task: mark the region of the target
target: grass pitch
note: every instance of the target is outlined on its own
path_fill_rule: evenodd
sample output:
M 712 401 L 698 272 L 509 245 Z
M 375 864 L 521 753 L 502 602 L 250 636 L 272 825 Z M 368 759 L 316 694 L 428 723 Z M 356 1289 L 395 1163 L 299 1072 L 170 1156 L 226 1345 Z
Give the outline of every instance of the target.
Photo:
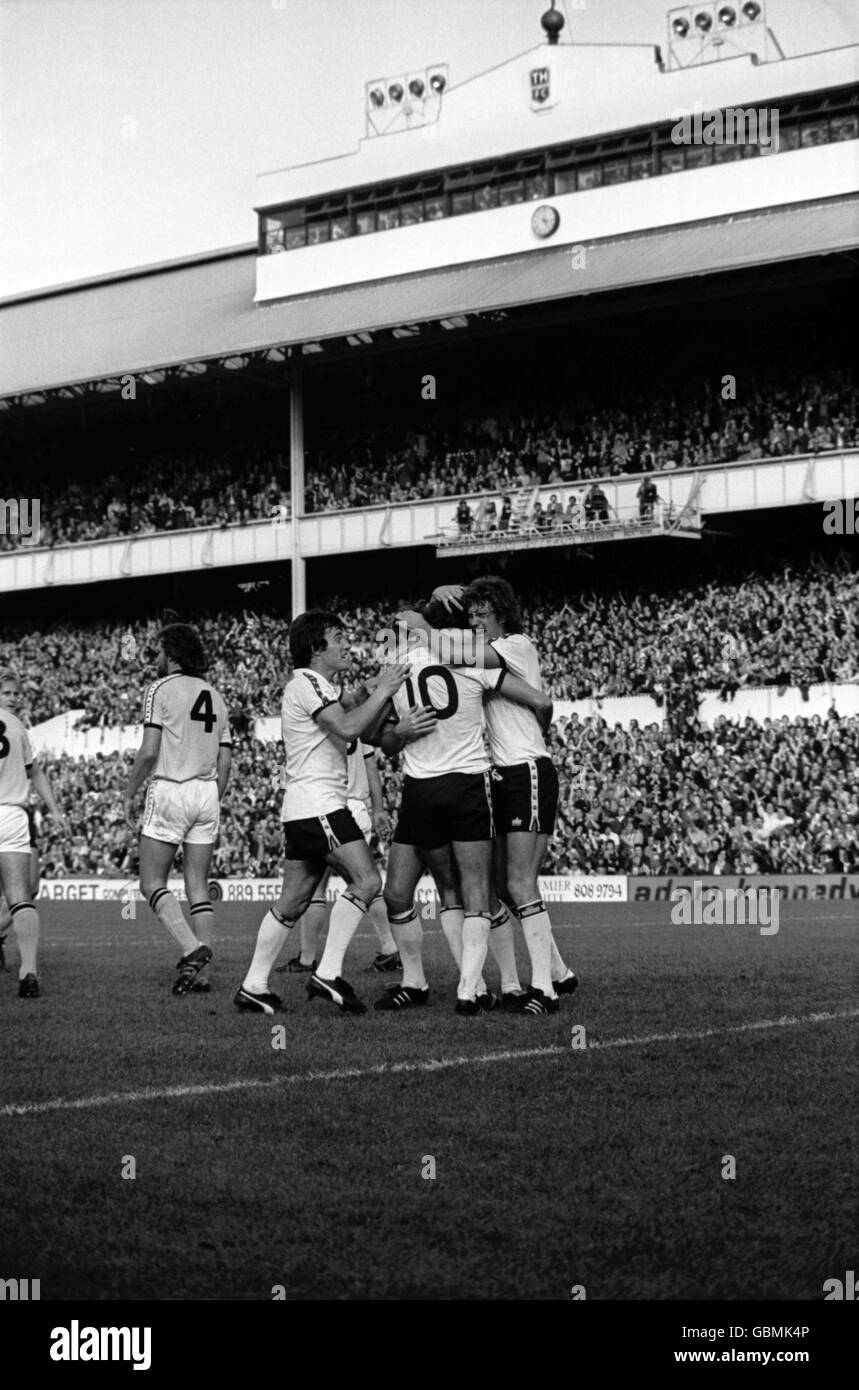
M 270 1300 L 277 1289 L 288 1299 L 569 1299 L 576 1285 L 591 1299 L 821 1299 L 824 1280 L 855 1266 L 856 990 L 854 909 L 841 903 L 782 904 L 779 935 L 762 938 L 753 927 L 674 927 L 663 904 L 552 908 L 559 946 L 581 977 L 580 989 L 553 1017 L 454 1016 L 455 974 L 436 921 L 426 922 L 425 958 L 433 996 L 426 1010 L 352 1018 L 306 998 L 301 976 L 272 976 L 289 1012 L 275 1020 L 237 1014 L 230 1000 L 249 960 L 262 906 L 219 906 L 212 995 L 175 999 L 169 993 L 178 954 L 142 903 L 135 922 L 120 921 L 118 905 L 42 903 L 41 1000 L 17 1000 L 15 949 L 6 947 L 12 970 L 0 978 L 3 1049 L 0 1149 L 5 1155 L 0 1223 L 1 1276 L 41 1278 L 41 1299 Z M 387 980 L 366 973 L 376 942 L 365 928 L 351 948 L 346 973 L 368 1004 Z M 272 1026 L 286 1027 L 286 1048 L 272 1047 Z M 572 1048 L 573 1029 L 581 1025 L 588 1047 Z

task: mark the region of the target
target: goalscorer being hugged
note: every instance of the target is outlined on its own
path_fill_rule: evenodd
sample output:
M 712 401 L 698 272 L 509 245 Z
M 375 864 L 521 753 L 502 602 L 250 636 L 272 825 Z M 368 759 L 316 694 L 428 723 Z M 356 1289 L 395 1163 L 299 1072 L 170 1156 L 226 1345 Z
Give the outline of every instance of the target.
M 294 670 L 282 700 L 282 730 L 285 759 L 286 784 L 281 815 L 284 826 L 284 879 L 279 899 L 263 917 L 250 967 L 233 1000 L 239 1009 L 271 1015 L 282 1008 L 280 998 L 268 990 L 269 975 L 293 926 L 307 908 L 329 865 L 342 875 L 349 885 L 333 905 L 325 951 L 307 986 L 308 998 L 328 1000 L 344 1012 L 359 1014 L 367 1010 L 341 975 L 345 953 L 366 910 L 381 890 L 381 879 L 366 840 L 347 804 L 348 786 L 346 746 L 370 731 L 410 672 L 406 662 L 384 667 L 371 697 L 347 712 L 333 683 L 351 664 L 347 633 L 338 615 L 316 608 L 296 617 L 289 627 L 289 648 Z M 410 736 L 421 737 L 421 716 L 409 721 Z M 434 715 L 423 715 L 428 730 L 434 726 Z

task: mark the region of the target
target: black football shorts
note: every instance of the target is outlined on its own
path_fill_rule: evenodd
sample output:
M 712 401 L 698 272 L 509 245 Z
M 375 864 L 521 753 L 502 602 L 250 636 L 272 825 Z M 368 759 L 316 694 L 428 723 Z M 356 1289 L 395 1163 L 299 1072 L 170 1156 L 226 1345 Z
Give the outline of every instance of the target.
M 493 839 L 495 832 L 490 774 L 488 770 L 480 774 L 450 773 L 430 778 L 405 777 L 393 842 L 414 846 L 423 849 L 435 849 L 454 841 L 483 841 Z
M 557 772 L 550 758 L 543 757 L 512 765 L 492 767 L 495 821 L 498 835 L 521 831 L 553 834 L 559 800 L 559 782 Z
M 328 854 L 342 845 L 358 841 L 366 843 L 365 837 L 348 808 L 341 808 L 322 816 L 306 818 L 284 822 L 285 858 L 304 861 L 325 860 Z

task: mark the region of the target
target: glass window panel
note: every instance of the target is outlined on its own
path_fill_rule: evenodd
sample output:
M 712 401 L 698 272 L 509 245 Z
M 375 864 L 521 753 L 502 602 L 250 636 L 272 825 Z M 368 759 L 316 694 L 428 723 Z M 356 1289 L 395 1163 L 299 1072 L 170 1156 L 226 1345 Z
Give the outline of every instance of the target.
M 576 174 L 574 169 L 558 170 L 554 175 L 554 191 L 556 195 L 570 193 L 576 191 Z
M 741 146 L 741 155 L 743 159 L 747 159 L 756 157 L 765 150 L 769 151 L 772 147 L 769 143 L 765 146 L 754 142 L 750 142 Z
M 660 166 L 662 174 L 667 174 L 682 171 L 685 166 L 685 149 L 663 150 L 660 157 Z
M 629 166 L 627 160 L 606 163 L 604 170 L 604 184 L 609 185 L 622 183 L 629 180 Z
M 828 121 L 817 121 L 803 124 L 801 130 L 801 146 L 804 148 L 817 146 L 828 143 Z
M 285 244 L 287 250 L 296 249 L 306 244 L 306 229 L 303 225 L 299 227 L 287 227 L 285 233 Z
M 377 230 L 384 231 L 399 227 L 400 223 L 400 207 L 388 207 L 379 210 L 377 217 Z
M 630 180 L 646 179 L 651 177 L 653 171 L 652 158 L 650 155 L 641 157 L 634 157 L 630 159 Z
M 705 167 L 713 163 L 713 147 L 709 146 L 690 146 L 685 149 L 685 163 L 687 169 Z
M 323 221 L 308 223 L 307 234 L 307 245 L 317 245 L 329 241 L 329 225 L 327 219 Z
M 375 232 L 376 228 L 376 216 L 375 209 L 371 211 L 366 211 L 358 212 L 355 218 L 356 234 L 359 235 Z
M 578 182 L 579 190 L 582 191 L 599 187 L 602 183 L 602 168 L 599 166 L 592 166 L 578 171 Z
M 500 184 L 499 195 L 499 201 L 501 206 L 507 206 L 524 201 L 524 186 L 522 180 L 515 182 L 508 182 Z
M 405 226 L 417 224 L 424 220 L 424 210 L 422 201 L 417 201 L 403 204 L 401 210 L 401 225 Z
M 497 187 L 491 184 L 488 184 L 476 189 L 474 193 L 474 206 L 477 211 L 489 210 L 498 206 L 499 191 Z
M 438 220 L 446 217 L 445 197 L 426 198 L 425 205 L 426 220 Z
M 274 229 L 267 232 L 265 238 L 265 243 L 266 253 L 278 252 L 284 250 L 284 238 L 283 229 L 279 226 Z
M 715 154 L 715 162 L 718 164 L 736 161 L 742 158 L 741 147 L 734 144 L 718 144 L 714 146 Z
M 526 200 L 534 200 L 544 198 L 548 196 L 550 191 L 548 178 L 542 174 L 526 179 L 525 188 Z
M 471 188 L 463 191 L 455 192 L 451 195 L 451 209 L 452 215 L 459 215 L 465 213 L 470 213 L 473 209 L 473 196 Z
M 330 226 L 331 230 L 331 241 L 345 238 L 349 236 L 351 232 L 350 220 L 347 215 L 342 217 L 332 218 Z
M 847 115 L 849 116 L 833 117 L 830 124 L 831 134 L 831 140 L 838 141 L 856 139 L 859 135 L 859 115 Z
M 779 151 L 786 150 L 794 150 L 799 148 L 800 138 L 800 133 L 798 127 L 794 126 L 779 130 Z
M 285 210 L 283 214 L 284 223 L 288 227 L 303 226 L 305 223 L 305 207 L 297 207 Z

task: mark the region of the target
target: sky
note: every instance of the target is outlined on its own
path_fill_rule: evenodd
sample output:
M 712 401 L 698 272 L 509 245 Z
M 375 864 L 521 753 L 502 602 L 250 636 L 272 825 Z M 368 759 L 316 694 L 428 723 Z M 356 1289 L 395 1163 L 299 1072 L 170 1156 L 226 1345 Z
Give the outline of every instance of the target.
M 447 61 L 452 85 L 541 42 L 539 19 L 549 0 L 0 0 L 0 298 L 51 285 L 255 241 L 255 177 L 258 172 L 350 152 L 363 135 L 363 94 L 366 80 Z M 767 0 L 769 22 L 787 56 L 859 41 L 859 6 L 855 0 Z M 658 0 L 558 0 L 568 18 L 564 39 L 664 43 L 667 2 Z

